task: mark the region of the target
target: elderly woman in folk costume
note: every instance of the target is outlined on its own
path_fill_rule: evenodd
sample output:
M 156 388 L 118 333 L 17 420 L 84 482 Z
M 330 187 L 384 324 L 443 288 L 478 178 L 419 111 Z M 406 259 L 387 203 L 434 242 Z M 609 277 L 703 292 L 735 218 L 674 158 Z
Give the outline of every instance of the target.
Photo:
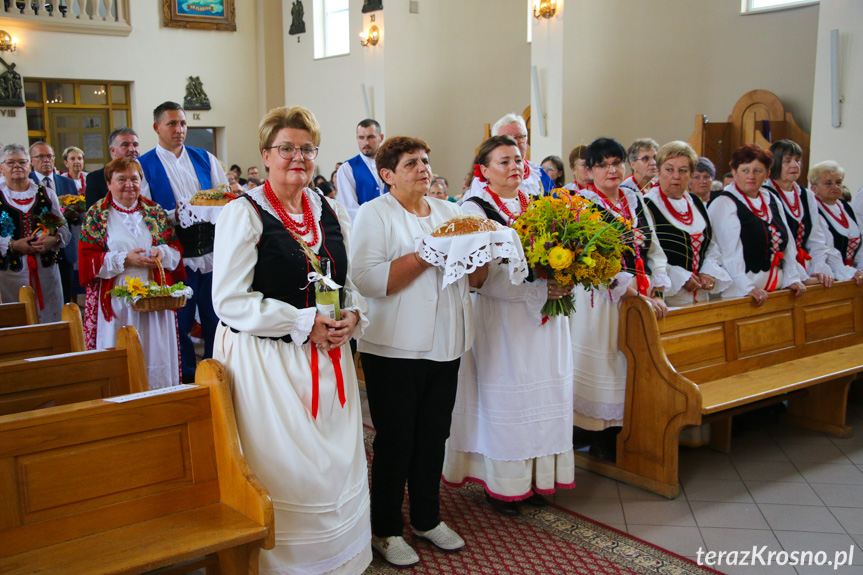
M 0 298 L 5 302 L 18 302 L 18 290 L 23 285 L 32 285 L 37 297 L 39 321 L 43 323 L 60 321 L 63 296 L 57 260 L 57 252 L 70 241 L 70 232 L 65 222 L 51 233 L 39 220 L 47 218 L 62 221 L 59 203 L 55 192 L 29 179 L 31 165 L 28 151 L 23 145 L 11 144 L 4 147 L 0 156 L 0 169 L 5 180 L 0 186 Z
M 544 495 L 554 494 L 555 488 L 572 488 L 574 484 L 574 465 L 571 441 L 572 413 L 572 369 L 569 319 L 561 315 L 542 320 L 541 309 L 547 300 L 569 296 L 572 288 L 563 288 L 552 279 L 535 279 L 516 285 L 511 284 L 506 264 L 491 264 L 487 281 L 472 295 L 476 336 L 472 349 L 464 355 L 459 373 L 459 384 L 443 474 L 446 482 L 458 485 L 470 480 L 483 483 L 490 506 L 503 515 L 518 515 L 520 501 L 536 506 L 547 505 Z M 482 143 L 474 161 L 477 174 L 486 184 L 482 194 L 472 196 L 462 204 L 462 213 L 482 216 L 510 227 L 527 208 L 527 195 L 519 189 L 523 175 L 523 160 L 515 140 L 508 136 L 495 136 Z M 556 350 L 546 361 L 536 361 L 547 350 Z
M 769 177 L 763 187 L 768 190 L 779 200 L 785 211 L 785 219 L 797 249 L 797 261 L 810 277 L 805 283 L 810 284 L 820 283 L 829 288 L 833 283 L 834 277 L 841 281 L 854 278 L 857 272 L 856 268 L 845 265 L 844 258 L 835 250 L 829 248 L 826 235 L 829 230 L 818 216 L 818 201 L 814 192 L 798 185 L 796 181 L 800 175 L 802 150 L 798 144 L 790 140 L 781 140 L 772 144 L 770 148 L 773 158 Z
M 656 155 L 659 147 L 657 142 L 650 138 L 641 138 L 634 141 L 627 150 L 627 159 L 632 171 L 631 175 L 624 179 L 620 186 L 645 195 L 650 189 L 658 172 L 656 160 Z
M 826 231 L 825 236 L 826 243 L 831 252 L 837 252 L 842 264 L 835 276 L 841 280 L 853 279 L 859 286 L 863 285 L 863 252 L 861 248 L 861 224 L 850 204 L 841 198 L 845 170 L 834 161 L 825 161 L 817 164 L 810 169 L 808 176 L 810 185 L 816 196 L 821 223 Z
M 344 206 L 310 189 L 321 137 L 320 126 L 311 111 L 300 106 L 272 108 L 259 124 L 259 149 L 270 176 L 264 183 L 229 203 L 220 214 L 214 239 L 213 306 L 221 321 L 215 337 L 214 358 L 223 363 L 230 378 L 240 440 L 247 460 L 270 492 L 275 508 L 275 548 L 261 553 L 261 575 L 308 574 L 361 574 L 371 562 L 368 473 L 362 435 L 359 392 L 348 341 L 366 329 L 365 301 L 353 287 L 350 256 L 350 221 Z
M 720 293 L 730 285 L 731 278 L 719 264 L 720 252 L 713 238 L 713 231 L 706 208 L 699 197 L 686 191 L 698 160 L 696 153 L 686 142 L 674 141 L 660 147 L 657 154 L 657 162 L 659 166 L 658 184 L 651 189 L 644 198 L 653 218 L 657 237 L 668 259 L 667 269 L 672 285 L 664 291 L 665 304 L 674 306 L 707 301 L 710 293 Z
M 619 305 L 627 297 L 644 297 L 659 318 L 665 317 L 667 309 L 659 294 L 671 285 L 667 272 L 667 258 L 656 236 L 651 217 L 640 192 L 623 186 L 625 151 L 620 143 L 611 138 L 600 138 L 588 145 L 585 158 L 593 181 L 580 194 L 606 212 L 607 216 L 625 220 L 633 230 L 628 242 L 633 251 L 624 256 L 624 270 L 618 274 L 615 288 L 608 290 L 598 290 L 595 295 L 577 286 L 574 292 L 576 313 L 572 315 L 574 422 L 573 441 L 576 446 L 590 445 L 590 454 L 606 460 L 615 460 L 616 436 L 622 427 L 626 379 L 626 360 L 618 345 Z
M 762 187 L 772 163 L 772 154 L 753 144 L 745 144 L 732 154 L 731 166 L 733 179 L 719 195 L 710 202 L 708 212 L 721 253 L 722 266 L 732 278 L 732 284 L 722 293 L 723 297 L 751 296 L 758 306 L 766 302 L 769 293 L 777 289 L 789 288 L 799 296 L 805 292 L 806 272 L 797 263 L 796 243 L 790 233 L 779 199 Z
M 159 205 L 140 196 L 142 172 L 140 165 L 133 159 L 123 157 L 111 161 L 104 169 L 109 194 L 89 209 L 84 218 L 79 246 L 79 271 L 82 285 L 86 286 L 85 337 L 88 349 L 114 347 L 119 328 L 126 325 L 134 326 L 138 331 L 144 353 L 149 385 L 153 389 L 178 385 L 180 381 L 180 366 L 176 314 L 174 310 L 136 312 L 127 300 L 111 295 L 108 291 L 116 286 L 144 286 L 148 281 L 159 260 L 164 270 L 167 285 L 185 277 L 179 244 L 165 213 Z

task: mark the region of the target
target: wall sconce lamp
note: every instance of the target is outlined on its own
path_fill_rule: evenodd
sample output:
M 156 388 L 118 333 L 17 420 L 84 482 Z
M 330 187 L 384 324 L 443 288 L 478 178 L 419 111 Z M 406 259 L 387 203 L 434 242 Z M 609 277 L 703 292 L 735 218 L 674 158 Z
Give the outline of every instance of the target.
M 360 37 L 361 45 L 365 47 L 370 45 L 375 46 L 379 43 L 380 35 L 379 30 L 376 25 L 373 25 L 365 32 L 360 33 Z
M 537 19 L 541 18 L 550 19 L 555 15 L 557 6 L 556 0 L 535 0 L 534 9 L 534 17 Z
M 9 35 L 6 31 L 0 30 L 0 52 L 4 52 L 8 51 L 12 52 L 16 51 L 17 47 L 17 40 Z

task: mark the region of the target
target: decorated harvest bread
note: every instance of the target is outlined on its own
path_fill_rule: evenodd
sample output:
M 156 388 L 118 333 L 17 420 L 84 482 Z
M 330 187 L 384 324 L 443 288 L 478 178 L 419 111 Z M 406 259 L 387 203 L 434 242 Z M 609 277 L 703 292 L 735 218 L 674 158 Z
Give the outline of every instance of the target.
M 481 216 L 477 215 L 459 215 L 439 225 L 431 235 L 435 237 L 443 237 L 458 236 L 493 231 L 498 228 L 496 223 Z
M 238 196 L 232 193 L 227 185 L 222 184 L 217 188 L 200 191 L 194 194 L 190 200 L 190 204 L 198 206 L 225 206 L 230 200 L 234 199 Z

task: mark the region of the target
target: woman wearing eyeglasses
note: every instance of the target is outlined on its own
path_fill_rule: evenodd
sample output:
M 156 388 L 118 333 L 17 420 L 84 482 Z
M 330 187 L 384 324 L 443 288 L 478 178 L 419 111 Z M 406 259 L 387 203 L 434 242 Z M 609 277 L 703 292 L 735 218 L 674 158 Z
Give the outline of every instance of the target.
M 856 215 L 850 204 L 841 198 L 843 181 L 845 174 L 845 170 L 834 161 L 825 161 L 817 164 L 810 169 L 808 177 L 812 189 L 817 199 L 820 222 L 825 232 L 826 243 L 831 252 L 839 251 L 843 265 L 836 277 L 841 280 L 854 279 L 858 286 L 863 285 L 863 252 L 861 248 L 861 228 Z
M 365 302 L 353 288 L 348 257 L 350 224 L 345 208 L 310 189 L 320 138 L 319 124 L 308 109 L 298 107 L 272 109 L 259 125 L 260 150 L 269 175 L 265 183 L 228 204 L 221 213 L 215 236 L 213 283 L 213 304 L 221 322 L 216 334 L 214 357 L 223 363 L 232 383 L 238 430 L 246 459 L 272 495 L 275 513 L 275 549 L 261 552 L 262 573 L 362 573 L 371 561 L 369 499 L 357 380 L 347 340 L 360 335 L 368 322 L 364 318 Z M 341 320 L 318 312 L 311 263 L 316 258 L 328 258 L 332 278 L 340 287 Z
M 600 137 L 588 146 L 585 157 L 592 181 L 580 194 L 601 208 L 609 217 L 627 222 L 632 230 L 626 239 L 632 249 L 624 258 L 624 271 L 618 274 L 614 288 L 590 293 L 578 287 L 574 290 L 576 313 L 571 317 L 572 328 L 574 376 L 574 428 L 573 440 L 576 447 L 590 445 L 590 454 L 607 460 L 615 460 L 616 437 L 622 426 L 626 378 L 626 360 L 618 345 L 619 302 L 628 297 L 644 297 L 660 319 L 668 312 L 659 292 L 671 285 L 666 269 L 667 259 L 656 237 L 652 220 L 639 192 L 622 186 L 626 154 L 622 145 L 614 139 Z

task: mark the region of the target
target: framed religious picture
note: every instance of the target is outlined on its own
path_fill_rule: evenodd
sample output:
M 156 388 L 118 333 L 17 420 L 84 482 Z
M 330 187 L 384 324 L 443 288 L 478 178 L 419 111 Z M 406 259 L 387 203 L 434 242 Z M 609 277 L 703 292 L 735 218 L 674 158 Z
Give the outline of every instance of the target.
M 163 18 L 164 26 L 181 28 L 209 30 L 236 31 L 236 20 L 234 0 L 163 0 Z

